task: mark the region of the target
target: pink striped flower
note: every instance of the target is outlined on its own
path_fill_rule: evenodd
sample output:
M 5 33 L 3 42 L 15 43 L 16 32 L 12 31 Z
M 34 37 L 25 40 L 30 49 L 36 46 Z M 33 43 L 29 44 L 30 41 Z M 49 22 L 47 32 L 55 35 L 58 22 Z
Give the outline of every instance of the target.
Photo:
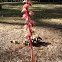
M 28 3 L 31 7 L 32 3 L 32 2 L 28 2 Z
M 27 17 L 24 19 L 28 22 L 30 19 L 31 18 Z
M 29 25 L 33 27 L 33 25 L 30 21 L 29 24 Z
M 29 4 L 26 4 L 22 7 L 24 8 L 28 8 L 29 6 Z
M 23 27 L 27 30 L 28 29 L 28 25 L 26 25 Z
M 34 12 L 30 11 L 29 14 L 31 16 L 35 15 L 34 14 Z
M 26 35 L 25 36 L 27 40 L 30 36 L 30 34 L 28 34 Z
M 35 22 L 31 20 L 30 21 L 31 23 L 35 25 Z
M 35 24 L 35 22 L 30 20 L 29 25 L 33 27 L 33 24 Z
M 20 12 L 22 13 L 26 13 L 27 12 L 26 8 L 22 8 L 24 9 Z
M 23 14 L 22 18 L 24 19 L 29 16 L 27 15 L 29 14 Z

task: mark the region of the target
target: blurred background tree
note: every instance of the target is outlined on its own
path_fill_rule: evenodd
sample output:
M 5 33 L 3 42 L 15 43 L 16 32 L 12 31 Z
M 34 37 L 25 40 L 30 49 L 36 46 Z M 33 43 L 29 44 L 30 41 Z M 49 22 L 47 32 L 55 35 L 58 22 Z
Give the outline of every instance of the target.
M 28 1 L 33 1 L 44 2 L 62 2 L 62 0 L 30 0 Z M 19 2 L 24 0 L 0 0 L 0 2 Z

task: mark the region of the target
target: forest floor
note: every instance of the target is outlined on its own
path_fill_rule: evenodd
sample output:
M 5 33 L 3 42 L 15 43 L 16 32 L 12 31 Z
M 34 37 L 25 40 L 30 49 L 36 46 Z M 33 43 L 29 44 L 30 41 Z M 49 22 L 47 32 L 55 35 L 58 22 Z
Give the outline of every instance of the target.
M 62 62 L 62 4 L 33 4 L 33 6 L 28 9 L 34 11 L 34 13 L 35 13 L 33 17 L 30 18 L 35 21 L 36 25 L 35 24 L 33 28 L 32 28 L 35 32 L 37 34 L 43 39 L 39 41 L 41 42 L 35 45 L 33 45 L 34 58 L 34 62 Z M 25 31 L 23 27 L 26 23 L 21 17 L 22 16 L 21 12 L 23 4 L 20 4 L 20 3 L 16 5 L 14 4 L 9 3 L 9 6 L 8 4 L 4 5 L 2 5 L 2 10 L 0 10 L 0 62 L 30 62 L 31 57 L 31 53 L 30 48 L 28 45 L 18 49 L 17 51 L 10 51 L 11 49 L 13 50 L 19 46 L 21 45 L 17 44 L 14 44 L 10 42 L 10 41 L 14 40 L 21 43 L 22 46 L 22 44 L 25 40 L 25 39 L 24 35 L 28 32 L 26 31 Z

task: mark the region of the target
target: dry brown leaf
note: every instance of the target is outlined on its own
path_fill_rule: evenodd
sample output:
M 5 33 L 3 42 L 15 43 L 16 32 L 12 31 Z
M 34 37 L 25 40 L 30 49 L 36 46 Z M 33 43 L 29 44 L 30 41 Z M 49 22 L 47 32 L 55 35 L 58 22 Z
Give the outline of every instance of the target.
M 16 44 L 20 44 L 20 43 L 14 40 L 12 40 L 9 42 Z

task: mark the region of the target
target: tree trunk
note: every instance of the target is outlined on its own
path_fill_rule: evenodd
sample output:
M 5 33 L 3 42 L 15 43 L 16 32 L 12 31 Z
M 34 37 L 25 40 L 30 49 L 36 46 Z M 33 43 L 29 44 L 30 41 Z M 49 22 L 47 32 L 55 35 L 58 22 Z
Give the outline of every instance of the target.
M 47 1 L 50 2 L 50 0 Z
M 8 1 L 9 3 L 9 0 Z
M 40 0 L 39 1 L 40 3 Z
M 8 0 L 8 2 L 11 2 L 11 0 Z
M 12 0 L 11 0 L 12 2 L 14 1 Z
M 0 11 L 2 9 L 2 5 L 0 3 Z

